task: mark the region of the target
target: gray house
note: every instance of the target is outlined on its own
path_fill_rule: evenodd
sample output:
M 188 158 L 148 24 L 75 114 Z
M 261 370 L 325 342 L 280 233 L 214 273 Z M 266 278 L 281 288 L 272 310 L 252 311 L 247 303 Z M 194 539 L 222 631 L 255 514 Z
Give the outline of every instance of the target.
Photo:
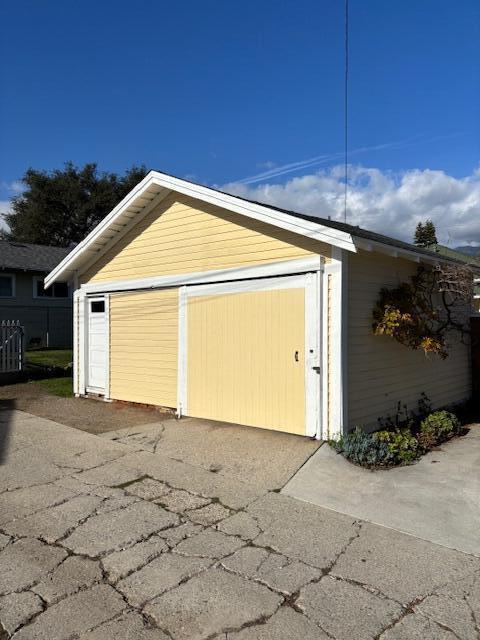
M 70 285 L 66 282 L 58 282 L 48 289 L 44 289 L 43 278 L 69 253 L 69 249 L 18 242 L 0 240 L 0 320 L 19 320 L 25 330 L 26 348 L 37 347 L 72 347 L 72 298 Z

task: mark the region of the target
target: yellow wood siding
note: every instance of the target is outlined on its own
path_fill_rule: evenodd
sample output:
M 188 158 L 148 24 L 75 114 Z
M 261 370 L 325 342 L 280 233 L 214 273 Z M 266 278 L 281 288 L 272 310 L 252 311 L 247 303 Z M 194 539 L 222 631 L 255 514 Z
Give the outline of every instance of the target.
M 361 251 L 357 254 L 349 254 L 348 309 L 348 378 L 349 426 L 377 426 L 379 417 L 395 414 L 397 403 L 407 404 L 409 409 L 416 410 L 420 393 L 425 392 L 431 399 L 435 408 L 466 399 L 470 394 L 469 349 L 454 338 L 449 358 L 443 361 L 437 356 L 426 357 L 423 352 L 413 351 L 387 337 L 372 335 L 372 310 L 381 288 L 396 286 L 415 273 L 417 265 L 409 261 L 392 258 L 380 254 Z
M 171 194 L 155 209 L 136 225 L 80 277 L 80 283 L 119 280 L 221 269 L 260 264 L 305 257 L 315 254 L 330 256 L 330 246 L 248 218 L 179 194 Z
M 300 434 L 305 434 L 305 368 L 304 359 L 305 337 L 305 313 L 304 288 L 249 292 L 188 298 L 187 316 L 188 328 L 188 415 Z M 298 363 L 294 358 L 298 350 Z
M 177 406 L 177 364 L 178 342 L 178 289 L 112 295 L 110 301 L 110 397 L 116 399 L 172 407 Z

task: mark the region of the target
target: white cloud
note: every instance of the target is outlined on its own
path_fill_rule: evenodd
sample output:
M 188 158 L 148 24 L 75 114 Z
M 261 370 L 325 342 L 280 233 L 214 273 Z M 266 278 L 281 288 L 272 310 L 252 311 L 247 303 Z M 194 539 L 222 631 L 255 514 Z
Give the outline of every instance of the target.
M 6 182 L 4 181 L 0 182 L 0 190 L 8 192 L 17 195 L 21 193 L 25 190 L 25 186 L 21 181 L 17 180 L 12 182 Z
M 270 160 L 266 160 L 268 161 L 256 163 L 258 164 L 255 166 L 263 171 L 267 170 L 269 171 L 276 167 L 277 165 L 278 164 Z
M 8 226 L 4 218 L 4 214 L 12 212 L 11 211 L 11 202 L 8 200 L 4 201 L 0 200 L 0 230 L 4 229 L 8 229 Z
M 463 178 L 455 178 L 442 171 L 412 169 L 401 173 L 385 172 L 378 169 L 357 165 L 349 167 L 348 213 L 348 223 L 410 241 L 417 223 L 431 217 L 436 226 L 439 241 L 453 247 L 465 244 L 480 244 L 480 169 L 475 170 L 471 175 Z M 339 165 L 318 172 L 293 178 L 282 184 L 268 184 L 252 185 L 234 181 L 221 188 L 236 195 L 320 217 L 343 220 L 344 204 L 343 166 Z

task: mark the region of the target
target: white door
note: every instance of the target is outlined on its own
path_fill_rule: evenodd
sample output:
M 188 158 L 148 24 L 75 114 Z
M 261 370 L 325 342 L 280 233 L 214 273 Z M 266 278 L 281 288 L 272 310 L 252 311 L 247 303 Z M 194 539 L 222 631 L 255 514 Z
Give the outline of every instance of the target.
M 88 307 L 88 374 L 87 389 L 97 392 L 105 392 L 105 387 L 107 363 L 106 359 L 107 353 L 107 328 L 105 306 L 105 298 L 89 298 Z

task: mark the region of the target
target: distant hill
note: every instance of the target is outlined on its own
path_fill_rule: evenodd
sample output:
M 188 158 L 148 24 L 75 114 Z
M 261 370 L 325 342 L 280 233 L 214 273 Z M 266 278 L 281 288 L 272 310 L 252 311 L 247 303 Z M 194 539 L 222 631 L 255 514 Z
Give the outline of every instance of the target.
M 456 251 L 466 254 L 474 256 L 480 256 L 480 246 L 476 247 L 474 246 L 460 246 L 453 249 Z

